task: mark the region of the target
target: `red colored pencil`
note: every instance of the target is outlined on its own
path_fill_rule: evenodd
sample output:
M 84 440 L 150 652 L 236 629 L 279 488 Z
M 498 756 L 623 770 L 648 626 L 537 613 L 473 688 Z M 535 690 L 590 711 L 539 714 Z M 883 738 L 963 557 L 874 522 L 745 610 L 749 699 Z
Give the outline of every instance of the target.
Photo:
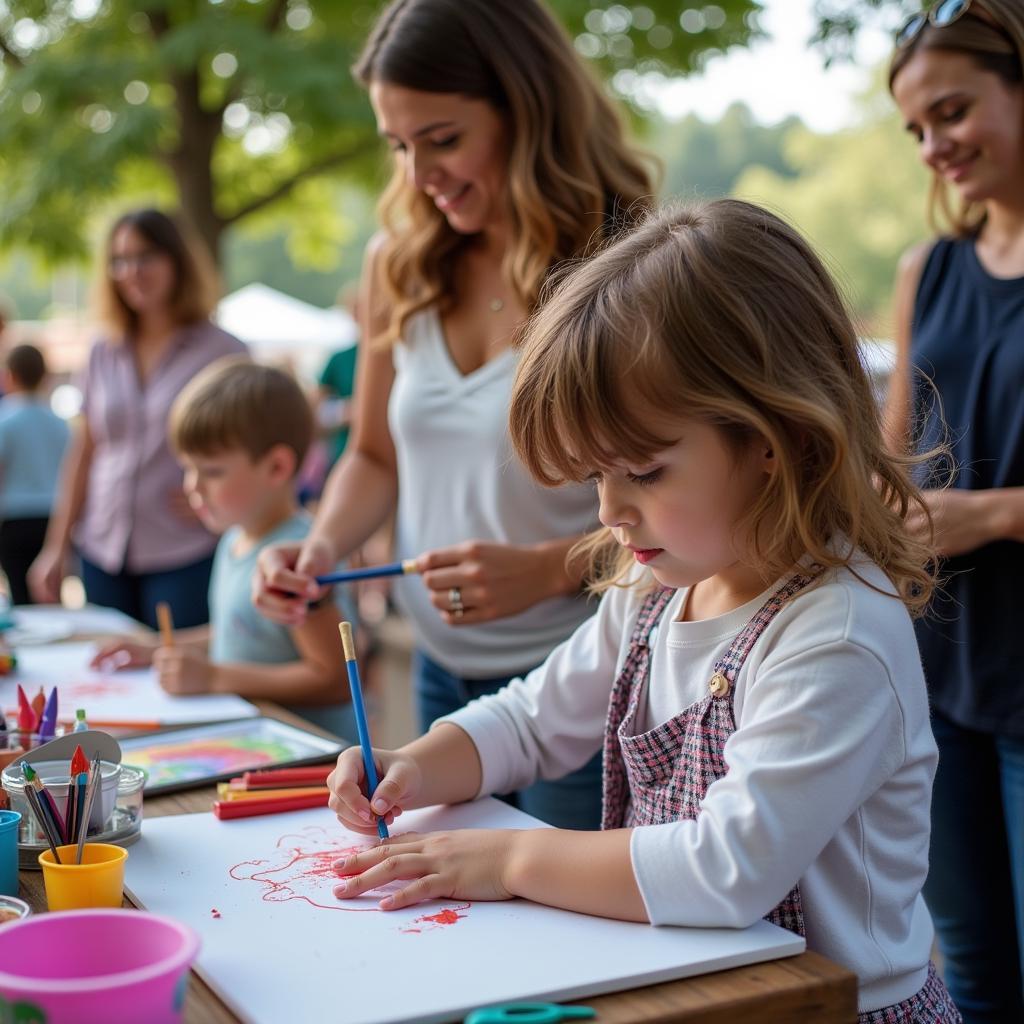
M 216 801 L 213 805 L 213 813 L 220 821 L 246 817 L 284 812 L 315 807 L 327 807 L 329 792 L 320 794 L 286 798 L 258 799 L 235 801 Z
M 246 771 L 241 777 L 246 789 L 269 788 L 282 788 L 293 785 L 302 786 L 324 782 L 336 766 L 332 764 L 289 768 Z

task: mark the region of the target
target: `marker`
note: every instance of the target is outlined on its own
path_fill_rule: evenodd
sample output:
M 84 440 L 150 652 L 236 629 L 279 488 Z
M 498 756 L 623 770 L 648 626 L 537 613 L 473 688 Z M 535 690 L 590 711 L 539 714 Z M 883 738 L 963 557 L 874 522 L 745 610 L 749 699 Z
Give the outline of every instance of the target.
M 158 621 L 161 638 L 161 645 L 166 648 L 173 647 L 174 643 L 173 626 L 173 621 L 170 607 L 168 603 L 162 601 L 157 603 L 156 608 L 156 616 Z
M 369 567 L 351 570 L 344 570 L 315 577 L 317 584 L 324 585 L 348 582 L 365 579 L 415 574 L 419 572 L 416 559 L 407 559 L 402 561 L 374 567 Z
M 347 620 L 338 624 L 349 678 L 352 701 L 363 759 L 367 785 L 367 796 L 370 800 L 378 787 L 378 779 L 373 758 L 372 747 L 367 724 L 351 626 Z M 377 816 L 377 827 L 379 838 L 384 839 L 390 838 L 384 818 Z
M 17 684 L 18 708 L 18 724 L 19 730 L 30 734 L 35 731 L 36 721 L 36 715 L 21 685 Z

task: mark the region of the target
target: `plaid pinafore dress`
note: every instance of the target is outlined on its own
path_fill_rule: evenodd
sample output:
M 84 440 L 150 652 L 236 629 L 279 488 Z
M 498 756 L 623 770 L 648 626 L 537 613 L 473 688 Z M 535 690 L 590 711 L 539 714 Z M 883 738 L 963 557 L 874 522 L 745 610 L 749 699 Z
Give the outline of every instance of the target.
M 651 665 L 650 637 L 675 591 L 659 587 L 644 600 L 632 634 L 627 658 L 612 690 L 604 740 L 603 829 L 639 826 L 696 818 L 709 786 L 727 773 L 723 746 L 736 729 L 733 707 L 735 681 L 752 647 L 784 604 L 818 577 L 820 568 L 792 576 L 762 606 L 733 641 L 725 655 L 717 662 L 705 696 L 670 720 L 646 732 L 637 733 L 635 728 L 641 701 L 646 693 Z M 857 1024 L 960 1024 L 961 1017 L 931 963 L 926 983 L 918 993 L 901 1003 L 860 1014 Z M 799 884 L 765 917 L 768 921 L 803 936 L 805 931 Z

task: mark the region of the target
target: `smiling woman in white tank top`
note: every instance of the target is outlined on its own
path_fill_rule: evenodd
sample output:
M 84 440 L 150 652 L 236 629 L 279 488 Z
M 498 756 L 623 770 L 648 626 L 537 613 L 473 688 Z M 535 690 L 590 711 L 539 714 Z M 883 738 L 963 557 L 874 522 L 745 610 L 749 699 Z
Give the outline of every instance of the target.
M 353 440 L 328 481 L 320 511 L 306 543 L 267 550 L 256 578 L 256 605 L 272 618 L 293 623 L 321 593 L 312 577 L 332 569 L 397 510 L 398 554 L 417 559 L 422 576 L 397 584 L 395 593 L 414 628 L 416 643 L 414 690 L 422 726 L 536 666 L 594 610 L 581 596 L 581 572 L 566 561 L 571 547 L 597 524 L 595 494 L 586 486 L 550 491 L 533 484 L 510 450 L 506 423 L 519 329 L 533 309 L 553 266 L 586 255 L 648 206 L 652 186 L 644 162 L 625 142 L 621 121 L 559 25 L 539 0 L 395 0 L 380 14 L 354 72 L 368 90 L 380 133 L 394 154 L 394 173 L 380 204 L 382 229 L 366 253 L 360 300 L 364 345 L 359 355 Z M 560 827 L 594 828 L 600 816 L 600 764 L 596 761 L 574 776 L 520 793 L 523 808 Z

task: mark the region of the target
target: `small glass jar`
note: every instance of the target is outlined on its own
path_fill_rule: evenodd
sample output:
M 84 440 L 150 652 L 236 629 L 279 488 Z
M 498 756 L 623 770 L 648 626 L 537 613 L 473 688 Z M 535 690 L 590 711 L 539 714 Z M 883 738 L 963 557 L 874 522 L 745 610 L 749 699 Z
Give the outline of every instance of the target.
M 143 789 L 147 776 L 144 770 L 135 766 L 101 762 L 102 789 L 94 797 L 88 836 L 89 842 L 100 842 L 126 846 L 138 840 L 143 816 Z M 21 867 L 38 869 L 37 855 L 48 847 L 46 837 L 25 795 L 25 783 L 22 761 L 3 769 L 0 780 L 9 797 L 11 808 L 22 814 L 19 836 L 19 862 Z M 69 781 L 66 761 L 36 763 L 32 766 L 54 799 L 59 811 L 63 814 Z
M 28 903 L 16 897 L 4 895 L 0 895 L 0 926 L 28 917 L 33 913 Z

